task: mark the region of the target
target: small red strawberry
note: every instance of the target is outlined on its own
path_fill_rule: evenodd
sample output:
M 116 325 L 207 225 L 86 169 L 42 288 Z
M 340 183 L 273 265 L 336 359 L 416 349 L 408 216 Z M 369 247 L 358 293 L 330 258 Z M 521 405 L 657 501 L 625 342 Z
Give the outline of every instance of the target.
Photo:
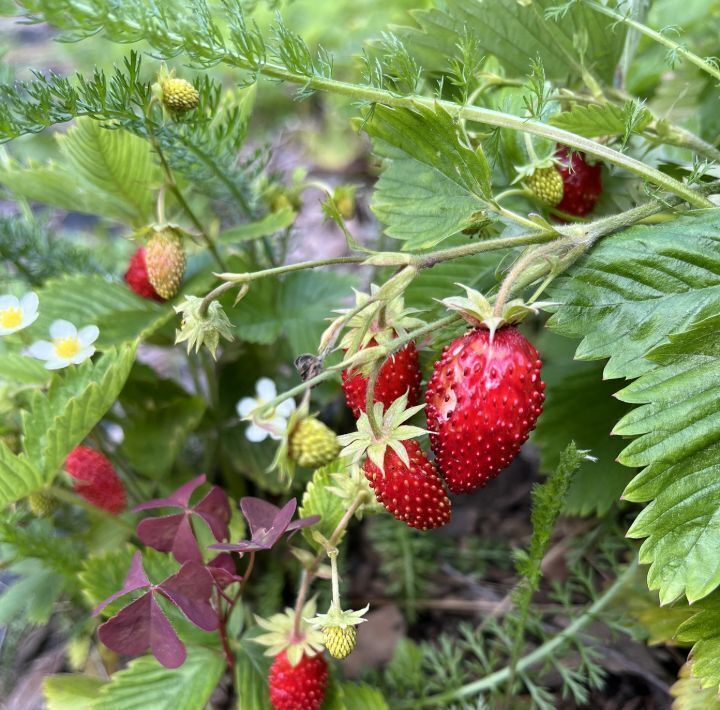
M 303 654 L 297 664 L 293 666 L 288 659 L 286 651 L 282 651 L 276 656 L 269 673 L 269 687 L 270 699 L 274 710 L 316 710 L 322 705 L 326 690 L 328 675 L 327 663 L 321 653 L 313 656 Z
M 396 518 L 411 527 L 426 530 L 443 526 L 451 519 L 451 504 L 435 465 L 428 460 L 417 441 L 411 440 L 402 442 L 409 458 L 409 465 L 406 465 L 391 447 L 386 450 L 383 471 L 368 458 L 364 463 L 363 470 L 379 502 Z
M 65 462 L 65 469 L 70 476 L 75 479 L 74 488 L 77 493 L 90 503 L 113 514 L 121 512 L 126 507 L 126 498 L 124 488 L 111 463 L 103 454 L 85 446 L 79 446 L 71 451 Z
M 446 299 L 446 305 L 460 312 L 474 327 L 445 348 L 441 358 L 436 363 L 426 391 L 426 411 L 432 451 L 451 492 L 468 493 L 486 484 L 513 460 L 526 440 L 542 410 L 544 385 L 540 378 L 541 361 L 536 350 L 522 334 L 505 319 L 485 320 L 486 314 L 477 306 L 486 300 L 478 293 L 467 288 L 469 298 Z M 523 308 L 512 303 L 514 318 L 519 318 Z M 492 334 L 486 322 L 498 329 Z
M 381 367 L 376 384 L 374 394 L 374 401 L 381 403 L 387 408 L 399 397 L 407 392 L 409 405 L 416 405 L 420 398 L 420 388 L 421 374 L 418 355 L 414 342 L 410 342 L 403 348 L 392 355 Z M 368 378 L 356 370 L 343 370 L 342 375 L 342 388 L 348 405 L 357 419 L 366 408 L 366 399 Z M 367 347 L 374 347 L 378 343 L 374 339 L 368 342 Z
M 364 457 L 363 471 L 377 499 L 394 517 L 410 526 L 424 530 L 439 527 L 450 521 L 451 505 L 436 467 L 426 457 L 415 438 L 427 432 L 421 428 L 404 423 L 422 409 L 424 405 L 407 408 L 407 393 L 393 402 L 385 412 L 382 403 L 374 403 L 375 432 L 366 412 L 362 413 L 358 421 L 357 431 L 337 438 L 344 447 L 341 456 L 357 462 Z
M 148 278 L 145 255 L 145 246 L 140 246 L 135 251 L 130 259 L 127 270 L 124 275 L 124 279 L 132 291 L 144 298 L 160 301 L 164 300 L 155 290 Z
M 406 332 L 423 324 L 421 320 L 414 317 L 415 309 L 405 309 L 402 297 L 396 296 L 383 301 L 380 297 L 380 290 L 373 285 L 370 294 L 357 292 L 356 297 L 356 306 L 366 306 L 352 317 L 347 324 L 348 329 L 341 342 L 341 346 L 347 355 L 352 356 L 364 349 L 385 345 Z M 409 406 L 413 406 L 419 401 L 421 376 L 418 354 L 415 343 L 411 341 L 388 358 L 380 370 L 373 395 L 375 402 L 380 402 L 386 409 L 401 396 L 407 393 Z M 347 368 L 342 373 L 342 387 L 349 407 L 357 419 L 365 411 L 368 378 L 366 368 Z
M 584 216 L 591 212 L 598 200 L 602 192 L 601 173 L 601 164 L 588 164 L 583 153 L 573 152 L 571 159 L 568 158 L 569 150 L 565 147 L 559 147 L 556 156 L 558 161 L 557 169 L 563 179 L 563 198 L 557 205 L 557 209 L 575 216 Z

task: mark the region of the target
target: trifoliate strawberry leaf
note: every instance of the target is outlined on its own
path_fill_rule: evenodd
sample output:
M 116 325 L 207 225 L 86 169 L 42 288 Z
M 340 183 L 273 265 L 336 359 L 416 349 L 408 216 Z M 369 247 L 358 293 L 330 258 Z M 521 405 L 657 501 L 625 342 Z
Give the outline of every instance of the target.
M 693 644 L 690 654 L 693 675 L 700 680 L 702 688 L 713 688 L 716 694 L 720 689 L 720 593 L 717 592 L 693 605 L 691 610 L 696 612 L 692 617 L 680 625 L 675 636 L 680 642 Z
M 187 659 L 181 668 L 169 670 L 164 668 L 152 657 L 146 656 L 131 661 L 126 668 L 112 675 L 110 682 L 103 686 L 93 706 L 94 710 L 190 710 L 205 707 L 225 668 L 225 663 L 220 653 L 200 646 L 193 646 L 188 649 Z
M 701 680 L 694 675 L 693 663 L 687 662 L 681 667 L 677 681 L 669 689 L 669 693 L 674 699 L 672 706 L 674 710 L 720 710 L 720 700 L 716 687 L 703 688 Z
M 549 123 L 565 130 L 590 138 L 616 135 L 627 137 L 631 134 L 642 131 L 652 120 L 652 113 L 641 105 L 630 102 L 623 107 L 608 103 L 599 105 L 591 104 L 586 106 L 576 105 L 571 110 L 558 113 L 549 118 Z
M 343 469 L 338 464 L 330 464 L 315 471 L 311 480 L 307 485 L 299 512 L 303 516 L 319 515 L 319 520 L 312 530 L 307 529 L 303 530 L 303 534 L 309 542 L 319 549 L 322 549 L 317 540 L 312 534 L 316 531 L 320 533 L 327 539 L 331 536 L 344 514 L 346 509 L 342 498 L 330 490 L 334 482 L 332 474 Z
M 615 461 L 623 446 L 622 439 L 610 437 L 610 432 L 618 421 L 630 408 L 612 396 L 619 386 L 602 380 L 602 368 L 600 364 L 569 363 L 574 342 L 546 334 L 539 345 L 544 361 L 542 376 L 546 384 L 544 410 L 533 435 L 533 441 L 540 446 L 542 472 L 550 473 L 557 466 L 559 455 L 568 438 L 572 438 L 580 448 L 587 449 L 596 461 L 583 461 L 573 478 L 566 498 L 565 511 L 572 515 L 603 514 L 619 499 L 631 476 L 631 471 Z
M 137 534 L 141 541 L 159 551 L 171 552 L 180 563 L 190 560 L 201 563 L 202 555 L 191 522 L 193 516 L 203 519 L 218 542 L 228 538 L 231 513 L 229 501 L 224 491 L 217 486 L 213 486 L 209 492 L 198 502 L 191 506 L 190 499 L 195 490 L 205 482 L 205 475 L 203 474 L 183 485 L 167 497 L 144 502 L 134 508 L 133 512 L 161 508 L 179 508 L 182 512 L 167 516 L 142 519 L 137 528 Z
M 633 537 L 647 537 L 641 548 L 640 561 L 651 565 L 648 575 L 649 587 L 660 591 L 661 602 L 666 603 L 685 593 L 690 602 L 703 598 L 720 584 L 720 565 L 716 553 L 720 543 L 720 465 L 717 457 L 720 450 L 720 413 L 717 408 L 717 388 L 720 384 L 720 346 L 717 340 L 720 316 L 713 316 L 698 323 L 651 352 L 648 357 L 660 366 L 619 392 L 617 396 L 625 401 L 641 405 L 625 416 L 615 427 L 616 434 L 639 437 L 624 449 L 619 460 L 627 466 L 646 466 L 628 485 L 624 497 L 635 502 L 653 502 L 638 515 L 628 534 Z
M 43 692 L 48 710 L 92 710 L 95 700 L 98 696 L 100 688 L 107 682 L 97 677 L 80 674 L 65 673 L 46 677 L 43 683 Z
M 706 307 L 720 304 L 720 209 L 709 209 L 694 215 L 687 215 L 661 225 L 632 227 L 602 241 L 562 279 L 550 293 L 550 299 L 563 304 L 548 322 L 549 327 L 563 335 L 583 339 L 576 353 L 577 359 L 590 360 L 609 358 L 604 373 L 606 378 L 637 377 L 655 366 L 643 356 L 652 348 L 664 342 L 669 334 L 682 330 Z
M 432 247 L 471 224 L 473 215 L 482 211 L 491 197 L 490 168 L 480 147 L 474 150 L 461 138 L 455 120 L 441 107 L 418 106 L 413 110 L 376 106 L 363 128 L 372 137 L 375 154 L 383 160 L 384 168 L 373 194 L 372 208 L 390 236 L 404 241 L 403 250 L 414 250 Z
M 26 495 L 52 481 L 69 452 L 83 440 L 111 407 L 125 383 L 134 359 L 135 343 L 117 349 L 110 349 L 94 362 L 88 361 L 73 367 L 64 378 L 54 378 L 46 393 L 36 389 L 30 400 L 29 411 L 23 412 L 22 418 L 25 453 L 14 457 L 0 445 L 0 466 L 8 471 L 0 484 L 0 505 L 5 505 Z
M 447 69 L 453 56 L 449 49 L 459 46 L 468 34 L 478 43 L 477 52 L 495 56 L 513 77 L 526 77 L 532 60 L 537 58 L 544 67 L 547 78 L 566 81 L 569 74 L 580 78 L 583 68 L 590 68 L 599 77 L 611 82 L 623 47 L 625 31 L 610 19 L 601 16 L 579 3 L 572 3 L 557 20 L 546 19 L 544 11 L 559 4 L 553 0 L 538 0 L 520 3 L 515 0 L 491 0 L 479 3 L 475 0 L 446 0 L 440 7 L 413 13 L 420 29 L 403 29 L 401 33 L 408 41 L 425 68 Z

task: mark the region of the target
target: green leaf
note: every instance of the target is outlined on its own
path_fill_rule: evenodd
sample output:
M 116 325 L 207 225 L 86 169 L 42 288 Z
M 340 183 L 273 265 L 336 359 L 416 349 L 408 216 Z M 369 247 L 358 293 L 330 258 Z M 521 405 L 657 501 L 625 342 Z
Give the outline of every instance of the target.
M 347 683 L 340 684 L 341 697 L 343 701 L 345 710 L 388 710 L 389 707 L 380 691 L 365 684 Z
M 303 529 L 303 535 L 315 548 L 322 549 L 321 545 L 314 539 L 313 532 L 317 530 L 327 539 L 331 536 L 345 512 L 342 500 L 335 494 L 329 491 L 328 487 L 333 485 L 331 474 L 343 469 L 336 463 L 332 463 L 315 471 L 311 480 L 307 485 L 299 512 L 300 517 L 308 517 L 314 515 L 321 515 L 321 520 L 310 528 Z
M 672 706 L 673 710 L 720 710 L 720 703 L 716 687 L 703 688 L 701 681 L 693 674 L 694 668 L 692 663 L 685 663 L 680 670 L 678 680 L 670 687 L 669 691 L 674 700 Z
M 51 482 L 69 452 L 87 436 L 116 400 L 129 374 L 135 355 L 135 344 L 109 350 L 95 362 L 87 361 L 81 365 L 72 367 L 67 373 L 54 379 L 46 393 L 38 391 L 34 392 L 30 402 L 30 411 L 23 412 L 24 447 L 28 458 L 40 473 L 44 482 Z
M 91 607 L 95 606 L 121 588 L 131 563 L 132 557 L 136 549 L 130 545 L 123 545 L 87 557 L 83 560 L 82 571 L 78 574 L 82 592 Z
M 177 669 L 165 669 L 152 657 L 144 656 L 131 661 L 127 668 L 114 674 L 110 682 L 102 687 L 93 710 L 178 710 L 197 710 L 204 707 L 222 675 L 225 665 L 222 655 L 204 648 L 189 647 L 186 662 Z
M 27 559 L 13 565 L 10 570 L 15 578 L 0 595 L 0 624 L 6 625 L 22 617 L 32 624 L 46 624 L 52 614 L 58 599 L 65 591 L 66 582 L 63 577 L 45 567 L 39 560 Z
M 22 355 L 15 353 L 2 353 L 0 356 L 0 380 L 5 380 L 14 384 L 24 384 L 41 385 L 46 383 L 51 378 L 51 372 L 45 368 L 42 362 L 31 357 Z
M 720 544 L 720 412 L 717 407 L 717 389 L 720 385 L 720 344 L 717 338 L 720 316 L 714 316 L 697 323 L 685 332 L 670 338 L 670 343 L 656 348 L 647 356 L 660 366 L 619 392 L 617 396 L 624 401 L 642 405 L 625 416 L 614 429 L 616 434 L 638 437 L 624 449 L 619 460 L 627 466 L 646 466 L 627 487 L 624 498 L 637 502 L 653 501 L 639 514 L 628 533 L 632 537 L 647 537 L 640 550 L 640 561 L 651 565 L 648 574 L 648 587 L 659 590 L 661 603 L 670 602 L 685 593 L 690 603 L 705 596 L 720 584 L 720 562 L 716 554 Z
M 544 67 L 547 78 L 567 81 L 568 74 L 579 78 L 582 73 L 582 60 L 576 46 L 585 45 L 584 63 L 597 77 L 610 83 L 622 51 L 625 33 L 624 27 L 613 26 L 613 21 L 578 3 L 571 4 L 567 13 L 556 21 L 544 18 L 544 11 L 559 4 L 554 0 L 536 0 L 523 4 L 516 0 L 446 0 L 440 8 L 413 12 L 420 29 L 403 29 L 403 36 L 408 38 L 426 69 L 446 69 L 452 56 L 450 49 L 456 47 L 467 32 L 476 38 L 482 51 L 495 56 L 512 76 L 523 77 L 528 74 L 531 61 L 538 58 Z
M 45 485 L 45 479 L 39 469 L 32 464 L 24 453 L 17 455 L 12 452 L 4 442 L 0 441 L 0 508 L 4 508 L 8 505 L 26 496 L 30 493 L 41 488 Z
M 384 168 L 373 193 L 372 210 L 384 224 L 388 235 L 405 242 L 403 249 L 414 250 L 432 247 L 471 224 L 473 213 L 481 211 L 491 197 L 490 169 L 480 147 L 475 151 L 461 139 L 455 120 L 442 108 L 418 106 L 413 110 L 386 107 L 377 105 L 363 127 L 373 140 L 374 153 L 384 161 Z
M 720 593 L 716 593 L 694 604 L 692 608 L 696 613 L 679 627 L 676 636 L 680 642 L 693 643 L 690 653 L 693 675 L 700 679 L 702 688 L 713 688 L 716 693 L 720 690 Z
M 222 244 L 231 244 L 248 241 L 271 235 L 292 225 L 296 217 L 296 213 L 291 208 L 287 207 L 275 212 L 271 212 L 259 221 L 246 224 L 242 224 L 231 228 L 223 232 L 218 236 L 217 241 Z
M 244 643 L 237 654 L 235 671 L 236 693 L 238 700 L 237 710 L 271 710 L 267 677 L 267 659 L 263 658 L 255 653 L 251 653 L 246 650 L 249 645 Z
M 197 428 L 205 411 L 206 403 L 204 398 L 190 395 L 172 380 L 159 379 L 151 369 L 144 366 L 136 365 L 122 394 L 120 401 L 126 416 L 123 420 L 124 439 L 120 449 L 135 471 L 154 479 L 162 479 L 167 475 L 185 443 L 188 434 Z
M 298 354 L 315 351 L 325 325 L 324 321 L 349 293 L 355 282 L 353 277 L 328 271 L 311 273 L 304 271 L 288 275 L 281 283 L 273 282 L 268 279 L 252 284 L 249 292 L 234 309 L 226 308 L 226 312 L 237 329 L 238 338 L 251 342 L 263 344 L 271 343 L 283 334 L 287 337 L 292 351 Z
M 46 677 L 43 683 L 43 690 L 48 710 L 92 710 L 95 699 L 98 695 L 100 689 L 106 682 L 99 678 L 80 674 L 60 674 Z
M 97 325 L 101 331 L 96 345 L 101 348 L 117 345 L 139 337 L 145 337 L 176 315 L 169 305 L 162 305 L 139 297 L 123 284 L 111 282 L 99 275 L 77 274 L 48 281 L 38 292 L 40 300 L 40 316 L 32 328 L 42 338 L 46 338 L 50 324 L 57 319 L 65 319 L 80 327 L 90 324 Z
M 93 205 L 93 213 L 128 221 L 138 226 L 143 226 L 153 219 L 154 190 L 159 184 L 160 171 L 154 163 L 150 143 L 124 130 L 104 128 L 99 122 L 90 118 L 79 118 L 67 133 L 58 137 L 61 149 L 67 161 L 67 167 L 74 179 L 82 180 L 94 194 L 97 190 L 97 210 Z
M 565 509 L 568 514 L 575 515 L 603 514 L 619 499 L 630 477 L 630 471 L 615 461 L 623 446 L 622 440 L 610 437 L 610 433 L 617 421 L 628 411 L 629 407 L 613 397 L 616 387 L 602 380 L 602 367 L 598 364 L 586 365 L 563 360 L 562 364 L 543 366 L 543 379 L 546 383 L 544 410 L 532 439 L 540 446 L 542 472 L 549 473 L 557 466 L 560 453 L 568 438 L 573 439 L 581 449 L 589 449 L 596 462 L 584 461 L 575 474 L 569 488 Z
M 649 350 L 665 341 L 669 334 L 681 330 L 706 308 L 720 306 L 720 209 L 709 209 L 656 226 L 635 226 L 600 242 L 591 253 L 572 269 L 569 276 L 559 280 L 550 297 L 563 304 L 547 325 L 560 334 L 583 339 L 576 353 L 577 359 L 590 360 L 610 358 L 603 372 L 606 378 L 631 378 L 653 369 L 654 364 L 643 357 Z
M 576 134 L 590 138 L 602 136 L 624 135 L 626 131 L 627 114 L 625 109 L 608 103 L 601 105 L 591 104 L 587 106 L 575 105 L 571 110 L 561 112 L 552 116 L 549 121 L 553 125 Z M 633 124 L 634 133 L 644 129 L 652 120 L 652 114 L 643 106 Z

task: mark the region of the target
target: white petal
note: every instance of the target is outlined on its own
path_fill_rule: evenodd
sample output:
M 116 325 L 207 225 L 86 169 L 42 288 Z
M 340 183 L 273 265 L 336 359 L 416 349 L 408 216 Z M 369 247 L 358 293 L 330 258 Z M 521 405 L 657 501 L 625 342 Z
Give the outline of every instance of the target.
M 93 325 L 89 325 L 84 327 L 79 330 L 78 334 L 78 338 L 82 346 L 88 346 L 95 342 L 99 335 L 99 330 L 97 326 Z
M 248 440 L 255 443 L 261 442 L 267 438 L 268 434 L 266 430 L 259 427 L 254 423 L 249 425 L 245 431 L 245 435 Z
M 23 328 L 23 324 L 22 323 L 18 326 L 16 326 L 12 328 L 6 328 L 0 327 L 0 336 L 8 335 L 13 333 Z
M 44 367 L 49 370 L 53 370 L 65 368 L 71 364 L 70 360 L 66 359 L 54 358 L 49 360 L 45 363 Z
M 296 407 L 294 399 L 290 398 L 278 404 L 275 410 L 279 415 L 285 417 L 289 417 L 295 409 Z
M 250 412 L 258 406 L 257 400 L 253 398 L 249 397 L 244 397 L 237 403 L 236 408 L 237 412 L 240 417 L 245 417 L 250 414 Z
M 53 339 L 60 338 L 75 337 L 77 334 L 77 329 L 73 324 L 65 320 L 60 319 L 53 322 L 50 327 L 50 334 Z
M 36 293 L 33 292 L 29 292 L 22 297 L 21 302 L 21 306 L 23 311 L 23 315 L 29 318 L 38 313 L 39 299 Z
M 79 364 L 81 363 L 90 357 L 95 353 L 95 347 L 91 345 L 82 349 L 69 360 L 74 364 Z
M 9 308 L 18 308 L 20 305 L 20 303 L 16 296 L 10 295 L 4 295 L 0 297 L 0 310 L 5 310 Z
M 276 397 L 277 393 L 277 390 L 274 382 L 268 378 L 264 377 L 259 379 L 256 384 L 256 391 L 259 399 L 263 400 L 265 402 L 269 401 Z
M 55 359 L 55 354 L 54 347 L 52 343 L 48 341 L 36 341 L 27 350 L 28 354 L 35 358 L 44 360 Z
M 35 322 L 39 316 L 39 311 L 29 313 L 23 312 L 23 319 L 22 324 L 19 328 L 25 328 Z
M 273 428 L 268 433 L 273 440 L 280 440 L 282 439 L 287 428 L 287 419 L 280 416 L 276 416 L 268 422 L 269 426 Z

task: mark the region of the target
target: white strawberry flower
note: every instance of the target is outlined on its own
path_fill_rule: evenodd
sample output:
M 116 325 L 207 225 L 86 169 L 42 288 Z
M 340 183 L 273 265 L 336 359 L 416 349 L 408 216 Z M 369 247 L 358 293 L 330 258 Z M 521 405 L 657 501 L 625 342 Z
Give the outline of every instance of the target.
M 28 292 L 19 299 L 15 296 L 11 295 L 4 295 L 0 296 L 0 336 L 9 335 L 25 328 L 32 324 L 37 318 L 39 314 L 38 311 L 39 300 L 37 295 L 33 292 Z
M 294 399 L 290 398 L 280 403 L 275 407 L 264 413 L 262 418 L 254 417 L 245 432 L 246 439 L 254 443 L 264 441 L 268 436 L 275 440 L 281 440 L 286 430 L 289 418 L 296 407 Z M 254 410 L 274 399 L 277 395 L 277 388 L 273 381 L 265 377 L 258 380 L 255 387 L 256 397 L 244 397 L 237 404 L 237 413 L 242 418 L 248 418 Z
M 45 368 L 51 370 L 64 368 L 72 364 L 78 364 L 91 357 L 95 351 L 94 343 L 99 335 L 99 329 L 93 325 L 85 326 L 78 331 L 75 325 L 65 320 L 56 320 L 51 325 L 49 330 L 52 341 L 38 341 L 32 344 L 28 350 L 31 356 L 45 361 Z

